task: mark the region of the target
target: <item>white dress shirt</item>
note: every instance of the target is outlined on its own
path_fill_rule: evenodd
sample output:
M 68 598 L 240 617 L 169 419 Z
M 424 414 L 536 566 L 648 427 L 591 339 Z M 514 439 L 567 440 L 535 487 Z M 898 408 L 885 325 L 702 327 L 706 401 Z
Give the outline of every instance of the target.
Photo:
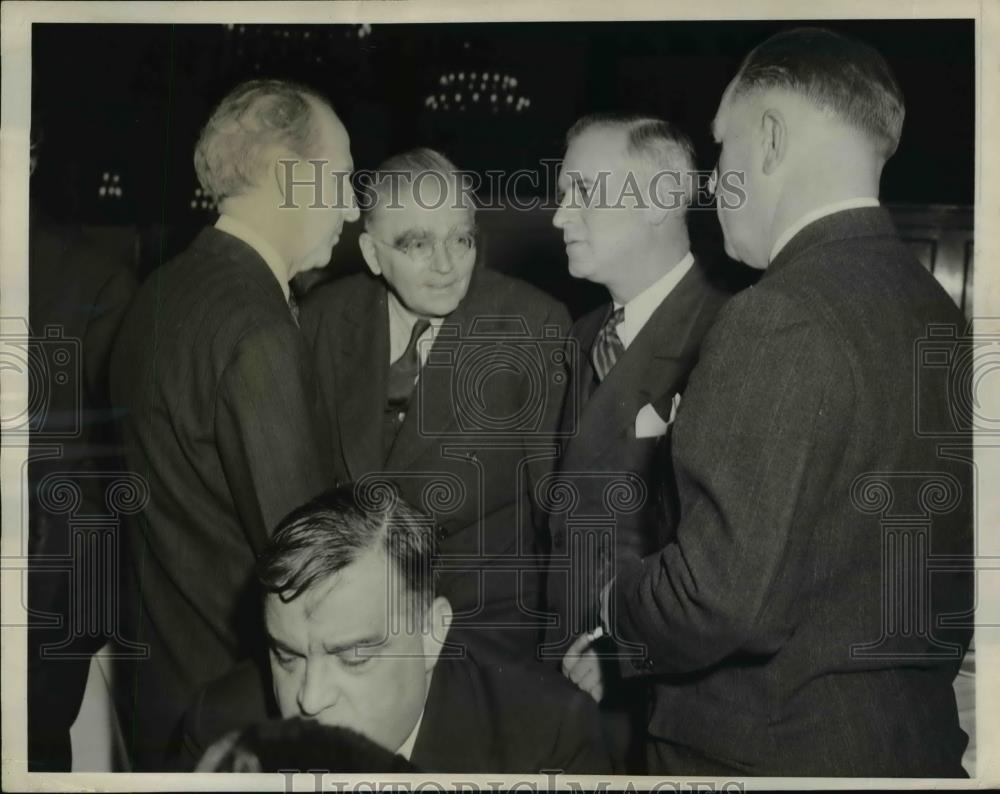
M 408 346 L 412 332 L 418 316 L 404 306 L 390 289 L 388 296 L 389 338 L 390 343 L 389 358 L 390 365 L 400 359 Z M 430 326 L 419 338 L 417 350 L 420 357 L 421 365 L 425 364 L 428 357 L 433 340 L 443 322 L 443 318 L 429 318 Z
M 410 760 L 422 721 L 423 715 L 422 711 L 413 729 L 407 738 L 396 752 L 408 760 Z
M 800 231 L 813 222 L 831 214 L 845 210 L 879 206 L 878 198 L 868 197 L 858 197 L 824 205 L 807 213 L 785 230 L 777 239 L 771 251 L 769 262 L 773 261 L 789 241 Z
M 624 305 L 624 321 L 616 328 L 625 350 L 629 347 L 652 315 L 695 263 L 692 253 L 688 252 L 672 269 Z M 620 308 L 621 304 L 614 302 L 614 309 Z
M 287 301 L 290 295 L 287 274 L 287 267 L 283 259 L 274 247 L 247 225 L 231 216 L 221 214 L 215 225 L 216 228 L 231 235 L 244 242 L 256 251 L 263 259 L 277 280 Z

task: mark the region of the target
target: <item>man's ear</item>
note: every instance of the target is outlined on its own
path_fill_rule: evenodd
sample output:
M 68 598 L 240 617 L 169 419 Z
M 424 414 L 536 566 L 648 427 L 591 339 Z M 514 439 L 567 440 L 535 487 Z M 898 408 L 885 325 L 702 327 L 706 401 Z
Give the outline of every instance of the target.
M 772 108 L 765 110 L 761 118 L 761 125 L 762 169 L 765 175 L 769 175 L 773 173 L 784 159 L 787 150 L 788 132 L 784 116 L 779 110 Z
M 376 248 L 372 237 L 366 232 L 362 232 L 359 238 L 359 245 L 364 259 L 370 271 L 376 276 L 380 276 L 382 273 L 378 260 Z
M 427 672 L 433 670 L 439 658 L 442 647 L 451 625 L 453 614 L 450 602 L 445 598 L 439 595 L 432 603 L 425 616 L 422 639 L 425 667 Z
M 275 191 L 282 201 L 279 206 L 286 207 L 293 197 L 291 190 L 286 190 L 286 186 L 290 185 L 296 178 L 293 162 L 287 162 L 294 159 L 288 151 L 280 147 L 270 146 L 265 150 L 264 155 L 269 163 Z
M 650 193 L 651 207 L 648 216 L 652 225 L 659 226 L 669 219 L 680 217 L 684 219 L 690 202 L 690 198 L 693 194 L 691 188 L 693 177 L 691 173 L 668 171 L 663 171 L 655 175 L 650 182 L 651 189 Z

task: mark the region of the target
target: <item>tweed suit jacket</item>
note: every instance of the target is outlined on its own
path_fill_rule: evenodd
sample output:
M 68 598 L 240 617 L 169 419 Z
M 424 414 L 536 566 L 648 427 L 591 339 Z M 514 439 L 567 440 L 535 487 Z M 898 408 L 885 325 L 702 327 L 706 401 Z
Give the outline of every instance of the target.
M 651 675 L 657 691 L 648 730 L 652 739 L 689 752 L 700 772 L 859 776 L 958 776 L 966 737 L 960 729 L 951 685 L 970 637 L 971 573 L 962 570 L 972 549 L 972 486 L 968 426 L 952 409 L 941 358 L 921 358 L 922 345 L 944 343 L 945 375 L 949 355 L 961 360 L 965 319 L 935 280 L 912 256 L 883 208 L 841 211 L 807 225 L 783 248 L 758 284 L 729 301 L 707 337 L 674 425 L 673 460 L 681 505 L 675 538 L 654 553 L 620 562 L 615 580 L 611 621 L 623 639 L 645 645 L 646 659 L 635 661 L 634 675 Z M 915 589 L 896 599 L 905 582 Z

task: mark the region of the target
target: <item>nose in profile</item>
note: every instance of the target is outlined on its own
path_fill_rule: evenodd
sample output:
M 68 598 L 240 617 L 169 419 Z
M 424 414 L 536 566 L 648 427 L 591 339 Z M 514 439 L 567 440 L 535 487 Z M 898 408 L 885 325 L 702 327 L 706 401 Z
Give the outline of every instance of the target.
M 555 227 L 559 229 L 563 229 L 569 220 L 571 213 L 568 204 L 569 190 L 560 200 L 558 207 L 553 217 L 552 222 Z
M 307 662 L 305 671 L 298 691 L 297 700 L 300 713 L 304 717 L 314 717 L 337 703 L 340 695 L 340 690 L 335 676 L 329 671 L 324 659 L 313 662 Z

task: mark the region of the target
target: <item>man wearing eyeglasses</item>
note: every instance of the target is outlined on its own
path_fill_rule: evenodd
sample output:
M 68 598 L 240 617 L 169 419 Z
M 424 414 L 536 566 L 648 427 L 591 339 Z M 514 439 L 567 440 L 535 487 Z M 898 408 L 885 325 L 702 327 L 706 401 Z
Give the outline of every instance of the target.
M 303 329 L 313 348 L 323 402 L 329 415 L 336 476 L 340 482 L 382 479 L 407 500 L 435 516 L 442 529 L 438 567 L 441 590 L 455 608 L 455 625 L 475 630 L 498 660 L 534 658 L 541 627 L 537 619 L 545 560 L 540 555 L 546 516 L 535 500 L 535 484 L 550 471 L 556 451 L 552 438 L 562 406 L 567 380 L 563 347 L 570 319 L 563 305 L 531 286 L 488 269 L 478 262 L 474 204 L 457 167 L 437 151 L 418 149 L 389 158 L 374 173 L 360 246 L 369 271 L 316 288 L 303 303 Z

